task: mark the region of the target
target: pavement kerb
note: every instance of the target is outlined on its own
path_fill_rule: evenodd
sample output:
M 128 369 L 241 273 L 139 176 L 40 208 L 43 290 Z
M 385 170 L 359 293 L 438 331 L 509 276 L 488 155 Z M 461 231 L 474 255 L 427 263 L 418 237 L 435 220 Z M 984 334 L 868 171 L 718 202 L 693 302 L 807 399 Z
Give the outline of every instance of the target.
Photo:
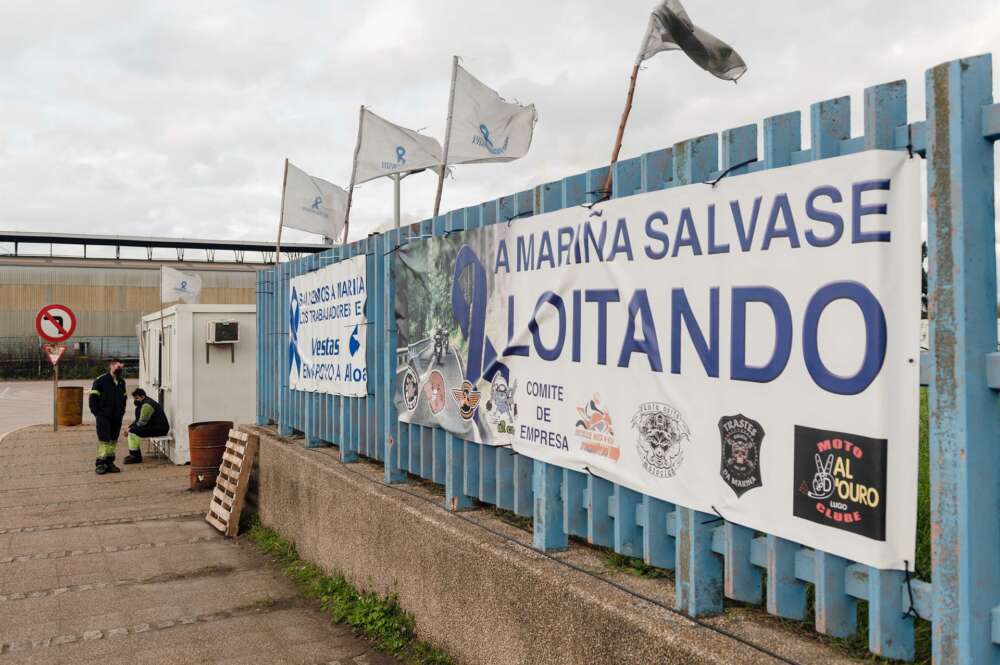
M 33 424 L 30 424 L 15 428 L 16 429 L 6 432 L 0 433 L 0 444 L 2 444 L 5 438 L 10 435 L 32 427 L 38 427 L 48 425 L 48 423 L 37 423 Z

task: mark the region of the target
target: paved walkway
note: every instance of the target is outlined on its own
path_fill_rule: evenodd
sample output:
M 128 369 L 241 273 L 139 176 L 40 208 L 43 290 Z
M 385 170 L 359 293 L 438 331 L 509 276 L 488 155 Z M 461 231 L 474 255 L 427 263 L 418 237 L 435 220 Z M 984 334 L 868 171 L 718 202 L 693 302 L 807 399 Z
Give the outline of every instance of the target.
M 0 663 L 148 664 L 217 663 L 357 664 L 386 665 L 396 662 L 374 651 L 345 626 L 334 626 L 296 591 L 280 571 L 246 542 L 227 540 L 204 522 L 209 494 L 187 492 L 188 468 L 150 460 L 140 466 L 124 466 L 121 474 L 98 476 L 93 472 L 95 453 L 93 427 L 85 425 L 53 433 L 46 427 L 20 429 L 0 441 Z
M 51 424 L 53 412 L 53 393 L 51 381 L 0 381 L 0 438 L 5 433 L 26 425 L 45 423 Z M 83 420 L 84 424 L 95 421 L 87 406 L 87 392 L 92 384 L 92 380 L 65 380 L 59 382 L 59 386 L 84 386 Z M 127 380 L 130 391 L 135 382 Z

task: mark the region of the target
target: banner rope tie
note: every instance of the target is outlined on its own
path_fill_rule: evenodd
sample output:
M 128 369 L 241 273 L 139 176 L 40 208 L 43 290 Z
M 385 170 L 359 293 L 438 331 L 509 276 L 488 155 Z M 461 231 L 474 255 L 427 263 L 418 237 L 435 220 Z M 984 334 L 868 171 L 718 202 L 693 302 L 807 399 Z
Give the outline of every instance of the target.
M 384 257 L 395 252 L 407 244 L 411 241 L 426 239 L 434 237 L 433 235 L 418 235 L 406 239 L 408 242 L 401 242 L 387 252 L 382 253 Z
M 524 211 L 526 212 L 519 213 L 505 219 L 508 229 L 510 226 L 512 221 L 524 217 L 531 216 L 535 213 L 532 211 Z
M 739 168 L 750 164 L 758 160 L 756 158 L 752 158 L 742 162 L 732 165 L 727 168 L 715 179 L 711 181 L 706 181 L 706 184 L 710 184 L 714 189 L 718 183 L 732 171 Z
M 598 194 L 602 197 L 590 204 L 581 204 L 581 206 L 590 210 L 595 206 L 611 199 L 612 190 L 600 188 L 598 189 L 585 192 L 588 195 L 596 195 Z
M 703 525 L 713 524 L 721 521 L 725 521 L 724 517 L 713 504 L 711 507 L 712 511 L 719 517 L 714 518 L 701 522 L 702 526 Z
M 902 615 L 904 618 L 908 617 L 912 617 L 916 619 L 922 619 L 922 618 L 915 608 L 912 586 L 912 580 L 909 568 L 909 562 L 904 559 L 904 568 L 907 592 L 910 606 Z

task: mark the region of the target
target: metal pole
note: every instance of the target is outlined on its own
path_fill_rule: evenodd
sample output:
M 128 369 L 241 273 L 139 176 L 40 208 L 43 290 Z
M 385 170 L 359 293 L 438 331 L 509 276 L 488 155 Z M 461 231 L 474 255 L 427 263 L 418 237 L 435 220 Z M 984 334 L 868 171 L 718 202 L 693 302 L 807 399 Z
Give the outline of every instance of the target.
M 58 420 L 57 416 L 58 412 L 57 404 L 58 400 L 58 362 L 53 365 L 53 431 L 58 432 Z
M 632 70 L 626 100 L 612 153 L 611 160 L 608 173 L 602 189 L 602 194 L 610 198 L 612 189 L 614 168 L 618 159 L 623 139 L 624 130 L 631 110 L 638 72 L 640 67 L 640 61 L 637 60 Z
M 160 319 L 159 345 L 158 354 L 158 373 L 157 377 L 158 397 L 158 401 L 161 406 L 165 408 L 164 399 L 164 391 L 162 381 L 164 341 L 163 337 L 164 333 L 163 314 L 162 287 L 163 268 L 161 265 L 160 272 L 160 285 L 158 298 L 160 303 L 159 315 Z
M 443 150 L 442 162 L 440 169 L 433 213 L 433 217 L 438 217 L 443 187 L 443 183 L 447 170 L 451 129 L 452 125 L 454 103 L 455 89 L 459 56 L 453 56 L 453 69 L 452 73 L 447 115 L 445 136 Z
M 352 167 L 352 171 L 348 193 L 347 208 L 345 213 L 344 232 L 342 244 L 347 245 L 349 226 L 349 220 L 354 190 L 358 155 L 359 155 L 361 147 L 363 126 L 365 108 L 363 104 L 359 111 L 358 132 Z
M 394 229 L 400 229 L 400 205 L 401 177 L 398 173 L 391 176 L 394 183 Z
M 281 206 L 279 214 L 279 224 L 276 243 L 276 247 L 275 264 L 280 263 L 280 244 L 283 225 L 283 216 L 285 200 L 285 196 L 287 185 L 287 180 L 289 160 L 285 159 L 281 202 Z

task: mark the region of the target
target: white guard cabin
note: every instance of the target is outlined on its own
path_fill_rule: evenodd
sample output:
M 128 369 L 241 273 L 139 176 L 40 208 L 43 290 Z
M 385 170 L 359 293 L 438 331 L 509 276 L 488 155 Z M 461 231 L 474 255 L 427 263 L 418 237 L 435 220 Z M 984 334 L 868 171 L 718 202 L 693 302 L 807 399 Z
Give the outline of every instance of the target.
M 162 403 L 171 426 L 170 440 L 165 442 L 164 451 L 176 465 L 189 463 L 188 425 L 199 421 L 230 420 L 237 424 L 254 423 L 256 407 L 256 306 L 251 304 L 177 304 L 142 317 L 138 330 L 140 375 L 138 384 L 151 398 L 159 400 L 162 386 Z M 125 422 L 131 422 L 133 412 L 130 395 Z M 161 377 L 160 352 L 163 348 Z

